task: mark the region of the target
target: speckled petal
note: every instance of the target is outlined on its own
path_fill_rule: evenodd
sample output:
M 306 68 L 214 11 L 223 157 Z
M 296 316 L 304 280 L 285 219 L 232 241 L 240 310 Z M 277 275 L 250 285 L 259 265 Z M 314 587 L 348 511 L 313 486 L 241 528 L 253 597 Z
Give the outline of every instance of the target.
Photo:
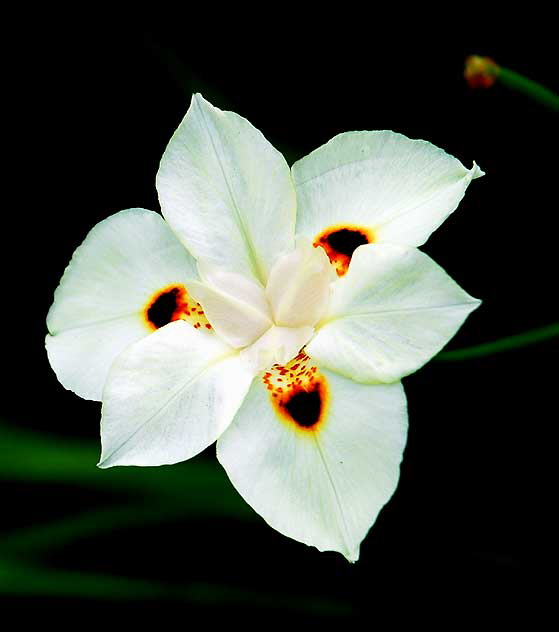
M 320 549 L 338 551 L 350 561 L 358 560 L 360 544 L 383 506 L 393 494 L 399 478 L 399 466 L 406 441 L 407 419 L 405 396 L 400 383 L 385 385 L 363 385 L 321 368 L 312 373 L 312 358 L 307 365 L 303 356 L 284 368 L 278 366 L 255 380 L 233 422 L 218 441 L 218 458 L 236 489 L 265 521 L 284 535 Z M 313 383 L 306 382 L 296 396 L 290 398 L 288 385 L 310 370 L 315 379 Z M 297 396 L 310 401 L 296 402 Z
M 315 241 L 331 226 L 336 232 L 346 228 L 362 232 L 365 240 L 354 244 L 383 242 L 414 246 L 422 245 L 431 234 L 457 207 L 471 181 L 484 174 L 475 163 L 471 169 L 464 167 L 460 161 L 427 141 L 413 140 L 392 131 L 359 131 L 340 134 L 293 165 L 292 172 L 296 188 L 298 205 L 296 233 Z
M 160 292 L 180 285 L 188 278 L 197 276 L 195 262 L 159 214 L 143 209 L 128 209 L 115 214 L 96 225 L 75 252 L 55 293 L 54 302 L 48 314 L 46 345 L 49 360 L 60 382 L 66 387 L 86 399 L 99 400 L 110 366 L 118 354 L 130 344 L 150 334 L 156 327 L 146 319 L 146 309 L 150 301 Z

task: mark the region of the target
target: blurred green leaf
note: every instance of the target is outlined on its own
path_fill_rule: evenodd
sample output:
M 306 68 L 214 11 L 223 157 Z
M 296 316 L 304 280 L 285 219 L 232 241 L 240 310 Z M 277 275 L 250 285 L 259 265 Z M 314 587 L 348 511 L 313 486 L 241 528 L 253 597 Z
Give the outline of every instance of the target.
M 263 608 L 329 616 L 347 616 L 353 613 L 351 606 L 343 601 L 305 596 L 302 600 L 300 595 L 285 595 L 269 592 L 248 590 L 224 585 L 195 582 L 183 585 L 168 584 L 150 581 L 83 572 L 44 568 L 0 559 L 0 594 L 16 596 L 38 596 L 74 598 L 90 598 L 116 601 L 127 600 L 164 600 L 190 603 L 194 605 Z
M 17 595 L 80 597 L 91 597 L 117 599 L 133 599 L 160 598 L 166 594 L 166 589 L 156 583 L 142 580 L 120 578 L 106 575 L 92 574 L 75 571 L 65 571 L 32 567 L 16 562 L 0 559 L 0 593 L 6 594 Z
M 0 424 L 0 442 L 3 447 L 3 457 L 0 461 L 0 479 L 35 483 L 77 485 L 108 492 L 124 493 L 132 499 L 123 506 L 99 508 L 44 524 L 38 524 L 3 535 L 0 550 L 6 555 L 33 555 L 54 547 L 66 545 L 70 540 L 91 537 L 101 532 L 138 525 L 163 523 L 182 516 L 232 516 L 245 519 L 255 518 L 255 514 L 232 487 L 218 463 L 209 463 L 199 458 L 185 463 L 154 468 L 124 467 L 101 470 L 97 468 L 98 447 L 87 443 L 43 436 L 29 431 L 19 431 Z
M 58 547 L 67 546 L 71 541 L 97 535 L 104 532 L 111 532 L 116 529 L 140 525 L 143 526 L 167 522 L 175 518 L 191 514 L 197 513 L 196 508 L 180 503 L 168 504 L 154 503 L 156 504 L 112 507 L 93 510 L 44 524 L 35 525 L 25 528 L 21 528 L 5 535 L 0 543 L 0 553 L 8 557 L 17 556 L 33 556 L 38 553 Z
M 125 492 L 142 499 L 152 497 L 182 505 L 190 512 L 224 515 L 250 516 L 252 512 L 232 487 L 225 473 L 217 462 L 211 463 L 197 457 L 186 462 L 170 466 L 150 467 L 117 467 L 102 471 L 96 467 L 99 454 L 98 446 L 78 441 L 44 436 L 28 431 L 19 431 L 0 424 L 0 442 L 3 447 L 3 456 L 0 462 L 0 479 L 34 482 L 72 484 L 109 491 Z

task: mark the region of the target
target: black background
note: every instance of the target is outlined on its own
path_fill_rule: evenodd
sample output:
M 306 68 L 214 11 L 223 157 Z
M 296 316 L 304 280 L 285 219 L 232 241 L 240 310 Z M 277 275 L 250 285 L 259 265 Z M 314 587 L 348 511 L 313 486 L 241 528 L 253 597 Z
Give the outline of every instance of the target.
M 138 207 L 159 210 L 154 182 L 162 151 L 187 109 L 192 91 L 199 91 L 214 104 L 247 117 L 292 163 L 343 130 L 390 129 L 435 143 L 470 167 L 474 159 L 488 175 L 472 184 L 460 206 L 423 247 L 465 290 L 484 301 L 447 347 L 461 348 L 557 321 L 557 115 L 499 85 L 488 91 L 470 91 L 462 77 L 464 57 L 471 52 L 490 55 L 503 64 L 557 89 L 556 61 L 545 46 L 532 47 L 515 38 L 505 45 L 494 38 L 441 42 L 417 34 L 413 40 L 350 29 L 342 24 L 326 32 L 283 29 L 218 37 L 208 23 L 188 24 L 180 20 L 149 28 L 84 20 L 70 29 L 59 25 L 18 31 L 11 49 L 13 88 L 7 103 L 16 107 L 6 123 L 5 136 L 16 136 L 5 195 L 4 391 L 1 410 L 4 425 L 94 445 L 99 437 L 99 406 L 63 390 L 49 367 L 44 351 L 45 319 L 56 286 L 72 253 L 95 223 L 123 208 Z M 82 613 L 111 609 L 134 616 L 148 609 L 163 614 L 178 610 L 186 623 L 193 616 L 239 615 L 244 621 L 271 622 L 270 616 L 298 621 L 363 617 L 368 621 L 440 620 L 451 628 L 458 618 L 502 621 L 522 615 L 537 616 L 546 600 L 541 568 L 549 561 L 548 507 L 556 496 L 552 478 L 555 451 L 551 439 L 556 421 L 557 344 L 549 342 L 483 359 L 451 363 L 435 361 L 404 381 L 409 401 L 410 430 L 399 487 L 362 545 L 361 560 L 352 566 L 336 553 L 322 553 L 279 535 L 261 520 L 191 518 L 112 532 L 51 549 L 42 561 L 44 567 L 160 580 L 169 585 L 202 582 L 224 587 L 226 599 L 180 601 L 175 594 L 128 600 L 13 594 L 5 602 L 18 608 L 82 609 Z M 3 482 L 4 533 L 46 522 L 120 499 L 72 485 L 20 481 Z M 197 458 L 220 467 L 211 448 Z M 329 602 L 342 605 L 334 613 L 322 607 Z M 177 466 L 188 477 L 188 463 Z

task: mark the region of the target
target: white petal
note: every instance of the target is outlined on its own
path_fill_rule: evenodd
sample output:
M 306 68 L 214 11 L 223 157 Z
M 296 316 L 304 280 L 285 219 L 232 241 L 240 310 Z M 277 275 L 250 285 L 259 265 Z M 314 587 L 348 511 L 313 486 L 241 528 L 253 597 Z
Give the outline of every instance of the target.
M 263 288 L 247 280 L 239 274 L 228 272 L 222 272 L 221 274 L 213 273 L 213 280 L 218 282 L 221 288 L 217 288 L 203 283 L 192 281 L 188 281 L 188 290 L 195 299 L 203 305 L 204 311 L 210 323 L 220 337 L 234 348 L 242 348 L 252 343 L 264 333 L 272 324 L 271 317 Z
M 53 336 L 46 335 L 46 348 L 49 361 L 58 379 L 65 388 L 74 392 L 85 399 L 100 401 L 103 387 L 111 365 L 117 355 L 130 344 L 150 334 L 134 314 L 127 316 L 122 316 L 108 322 L 101 322 L 91 325 L 63 331 Z
M 329 311 L 315 336 L 307 346 L 307 353 L 328 368 L 358 381 L 367 382 L 392 382 L 418 369 L 442 348 L 457 331 L 465 319 L 480 303 L 461 289 L 433 260 L 416 249 L 386 244 L 360 246 L 354 253 L 347 275 L 334 284 Z
M 241 351 L 241 357 L 249 368 L 254 373 L 261 371 L 277 363 L 284 364 L 288 362 L 296 356 L 311 337 L 314 331 L 312 327 L 308 326 L 296 327 L 298 328 L 272 326 L 258 339 L 251 345 Z
M 198 270 L 200 277 L 204 283 L 224 293 L 232 295 L 246 303 L 250 304 L 263 313 L 269 313 L 269 306 L 263 286 L 248 278 L 224 268 L 217 267 L 210 264 L 206 261 L 198 261 Z
M 49 360 L 61 383 L 84 398 L 99 400 L 108 371 L 113 360 L 126 346 L 152 332 L 142 317 L 146 303 L 158 290 L 196 275 L 195 262 L 175 236 L 159 214 L 142 209 L 129 209 L 118 213 L 97 224 L 76 251 L 62 278 L 47 318 L 49 333 L 46 343 Z
M 307 241 L 299 240 L 296 249 L 278 260 L 271 271 L 266 291 L 266 295 L 272 307 L 275 323 L 281 326 L 290 327 L 313 326 L 323 315 L 328 304 L 332 277 L 328 257 L 322 248 L 315 248 Z
M 235 487 L 247 502 L 273 527 L 285 535 L 319 549 L 338 551 L 351 561 L 358 560 L 360 544 L 383 506 L 394 492 L 398 481 L 400 463 L 406 440 L 407 418 L 404 391 L 399 383 L 387 385 L 362 385 L 328 371 L 316 373 L 320 389 L 320 421 L 313 427 L 299 427 L 288 414 L 282 414 L 270 386 L 270 372 L 266 373 L 267 389 L 260 380 L 255 380 L 233 422 L 218 442 L 218 457 Z
M 279 255 L 292 249 L 295 218 L 295 195 L 289 169 L 283 157 L 247 120 L 232 112 L 224 112 L 214 107 L 199 95 L 194 95 L 188 112 L 173 136 L 163 156 L 157 178 L 157 185 L 163 214 L 183 242 L 194 256 L 246 276 L 251 276 L 265 285 L 270 268 Z
M 102 449 L 100 468 L 116 465 L 155 465 L 170 464 L 191 458 L 216 440 L 230 423 L 248 391 L 253 376 L 244 369 L 237 353 L 209 333 L 198 331 L 179 320 L 167 325 L 125 350 L 113 364 L 103 393 L 103 415 L 101 427 Z
M 389 131 L 344 132 L 294 164 L 292 170 L 298 198 L 297 232 L 314 240 L 329 226 L 353 225 L 371 231 L 373 242 L 388 242 L 412 246 L 420 246 L 458 205 L 470 181 L 484 174 L 476 165 L 469 171 L 458 160 L 426 141 L 412 140 L 400 134 Z

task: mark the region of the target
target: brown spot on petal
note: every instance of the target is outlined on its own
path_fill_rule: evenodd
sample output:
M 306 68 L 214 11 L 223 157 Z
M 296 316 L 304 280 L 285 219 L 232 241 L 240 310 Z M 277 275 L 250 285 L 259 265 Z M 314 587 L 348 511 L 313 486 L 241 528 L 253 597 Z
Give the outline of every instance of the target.
M 372 230 L 361 226 L 340 224 L 331 226 L 318 235 L 313 243 L 314 247 L 322 247 L 326 252 L 332 264 L 335 268 L 338 276 L 342 276 L 347 272 L 353 253 L 358 246 L 370 243 L 374 243 L 375 239 L 374 234 Z
M 143 310 L 143 315 L 144 321 L 150 330 L 156 330 L 171 322 L 178 320 L 183 320 L 194 326 L 195 328 L 199 328 L 203 325 L 206 329 L 211 330 L 211 324 L 208 322 L 200 305 L 190 297 L 184 285 L 180 284 L 172 284 L 157 291 L 146 304 Z
M 294 429 L 305 434 L 319 430 L 325 420 L 328 404 L 328 387 L 325 377 L 318 373 L 316 367 L 309 367 L 310 358 L 302 351 L 298 356 L 285 366 L 275 365 L 263 375 L 262 380 L 270 394 L 270 401 L 278 417 Z M 295 366 L 304 370 L 296 375 L 289 373 L 289 379 L 285 377 L 287 372 Z

